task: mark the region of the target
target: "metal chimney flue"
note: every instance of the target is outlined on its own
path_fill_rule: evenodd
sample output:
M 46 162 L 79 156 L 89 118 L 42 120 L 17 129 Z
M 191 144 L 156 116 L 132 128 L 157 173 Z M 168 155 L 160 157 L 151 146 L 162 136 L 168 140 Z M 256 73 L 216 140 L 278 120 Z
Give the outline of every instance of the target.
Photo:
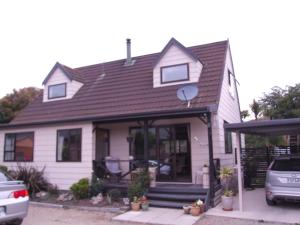
M 132 60 L 131 55 L 131 39 L 127 38 L 126 40 L 127 52 L 127 56 L 125 64 L 125 66 L 129 66 L 134 64 L 135 60 Z

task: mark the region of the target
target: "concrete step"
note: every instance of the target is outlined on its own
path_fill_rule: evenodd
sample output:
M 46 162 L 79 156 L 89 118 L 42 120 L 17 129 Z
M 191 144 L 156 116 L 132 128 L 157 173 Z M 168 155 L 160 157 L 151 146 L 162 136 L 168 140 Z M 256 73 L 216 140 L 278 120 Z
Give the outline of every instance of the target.
M 150 207 L 151 206 L 157 207 L 170 208 L 178 208 L 178 209 L 183 207 L 184 205 L 188 205 L 192 203 L 188 202 L 173 202 L 165 201 L 153 200 L 149 200 Z
M 155 193 L 149 192 L 147 195 L 148 198 L 151 199 L 163 200 L 176 201 L 184 201 L 193 202 L 199 199 L 200 199 L 203 201 L 205 200 L 206 196 L 207 195 L 191 194 L 178 194 L 160 193 Z

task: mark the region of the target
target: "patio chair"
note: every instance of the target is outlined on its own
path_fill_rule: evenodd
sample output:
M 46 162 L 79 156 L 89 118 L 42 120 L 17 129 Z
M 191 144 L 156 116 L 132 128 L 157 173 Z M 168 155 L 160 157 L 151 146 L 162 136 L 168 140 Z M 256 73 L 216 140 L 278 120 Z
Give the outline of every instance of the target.
M 107 170 L 109 176 L 110 174 L 111 176 L 111 180 L 119 182 L 122 176 L 122 172 L 123 172 L 121 168 L 120 167 L 120 160 L 117 158 L 110 157 L 106 157 L 105 160 L 105 166 Z

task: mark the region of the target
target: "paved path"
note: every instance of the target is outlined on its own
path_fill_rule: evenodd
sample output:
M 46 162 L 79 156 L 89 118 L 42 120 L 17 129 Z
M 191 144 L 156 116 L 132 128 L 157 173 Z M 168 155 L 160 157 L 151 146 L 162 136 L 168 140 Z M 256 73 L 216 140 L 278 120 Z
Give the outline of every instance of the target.
M 135 223 L 112 221 L 112 218 L 116 215 L 109 213 L 93 212 L 73 210 L 74 209 L 63 209 L 47 208 L 32 206 L 30 206 L 29 213 L 25 219 L 22 225 L 135 225 Z M 219 217 L 205 216 L 199 220 L 196 225 L 244 225 L 271 225 L 271 223 L 262 223 L 257 221 L 234 219 Z M 272 225 L 285 225 L 280 223 L 272 223 Z

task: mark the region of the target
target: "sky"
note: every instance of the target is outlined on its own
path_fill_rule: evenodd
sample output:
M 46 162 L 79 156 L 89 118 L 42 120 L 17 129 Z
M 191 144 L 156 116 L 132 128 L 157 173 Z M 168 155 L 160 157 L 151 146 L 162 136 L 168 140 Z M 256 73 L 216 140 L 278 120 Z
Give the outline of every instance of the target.
M 258 98 L 275 86 L 285 87 L 287 85 L 294 85 L 300 82 L 300 28 L 300 2 L 296 0 L 283 1 L 269 0 L 234 1 L 194 0 L 177 1 L 161 0 L 111 0 L 107 1 L 97 0 L 58 0 L 36 0 L 20 0 L 8 1 L 0 0 L 0 98 L 15 89 L 31 86 L 42 87 L 42 82 L 57 61 L 70 67 L 77 67 L 125 58 L 126 54 L 125 38 L 132 38 L 132 55 L 137 56 L 161 51 L 170 39 L 174 37 L 186 47 L 229 39 L 236 77 L 239 83 L 239 93 L 241 109 L 247 109 L 253 98 Z

